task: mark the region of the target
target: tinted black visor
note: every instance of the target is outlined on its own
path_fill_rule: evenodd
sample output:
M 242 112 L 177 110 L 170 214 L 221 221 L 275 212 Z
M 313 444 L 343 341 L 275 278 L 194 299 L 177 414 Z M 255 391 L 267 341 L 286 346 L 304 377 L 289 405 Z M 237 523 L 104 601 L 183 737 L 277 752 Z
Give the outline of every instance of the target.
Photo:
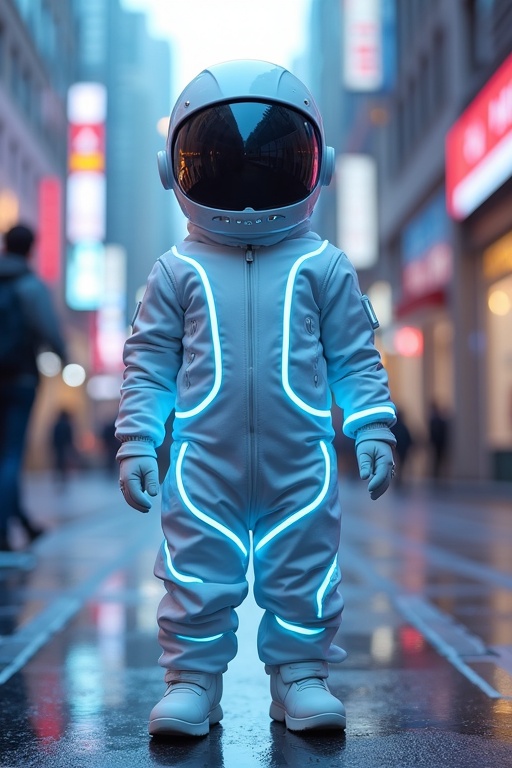
M 247 208 L 262 210 L 289 206 L 307 198 L 318 182 L 320 154 L 320 143 L 314 126 L 303 114 L 282 105 L 258 102 L 238 102 L 214 105 L 192 115 L 177 132 L 173 148 L 173 171 L 180 189 L 192 201 L 213 209 L 241 211 Z

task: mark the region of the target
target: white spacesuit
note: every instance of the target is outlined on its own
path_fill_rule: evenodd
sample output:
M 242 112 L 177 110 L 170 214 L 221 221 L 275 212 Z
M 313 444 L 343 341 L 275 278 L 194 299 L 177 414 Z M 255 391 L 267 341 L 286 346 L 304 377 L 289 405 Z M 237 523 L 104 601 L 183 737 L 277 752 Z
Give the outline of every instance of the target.
M 129 504 L 145 512 L 151 506 L 146 493 L 157 495 L 156 448 L 163 442 L 166 419 L 175 408 L 171 462 L 162 490 L 162 524 L 165 537 L 154 570 L 167 589 L 158 611 L 159 636 L 168 689 L 150 716 L 150 734 L 202 735 L 221 718 L 222 674 L 236 653 L 237 607 L 247 595 L 246 571 L 253 548 L 256 602 L 265 610 L 258 633 L 258 652 L 271 678 L 271 716 L 294 730 L 345 727 L 345 709 L 326 687 L 327 663 L 341 661 L 347 654 L 332 642 L 340 625 L 342 608 L 338 554 L 341 519 L 331 417 L 331 392 L 344 413 L 344 433 L 355 439 L 360 468 L 374 499 L 387 489 L 393 470 L 391 425 L 396 421 L 385 372 L 373 341 L 376 319 L 346 255 L 310 230 L 309 219 L 322 185 L 330 183 L 335 152 L 325 145 L 321 119 L 311 94 L 299 80 L 281 67 L 262 61 L 236 61 L 217 65 L 201 73 L 181 94 L 171 116 L 166 150 L 158 154 L 163 185 L 173 189 L 189 223 L 189 236 L 156 261 L 125 349 L 126 368 L 117 426 L 122 489 Z

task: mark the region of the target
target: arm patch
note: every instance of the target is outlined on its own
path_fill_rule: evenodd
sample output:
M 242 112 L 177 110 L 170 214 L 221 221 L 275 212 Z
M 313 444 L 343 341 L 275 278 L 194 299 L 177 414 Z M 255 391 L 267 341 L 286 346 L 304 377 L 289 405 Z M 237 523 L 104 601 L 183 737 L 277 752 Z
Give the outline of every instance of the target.
M 379 322 L 369 298 L 367 295 L 362 295 L 361 300 L 363 307 L 370 322 L 372 328 L 375 330 L 380 326 Z

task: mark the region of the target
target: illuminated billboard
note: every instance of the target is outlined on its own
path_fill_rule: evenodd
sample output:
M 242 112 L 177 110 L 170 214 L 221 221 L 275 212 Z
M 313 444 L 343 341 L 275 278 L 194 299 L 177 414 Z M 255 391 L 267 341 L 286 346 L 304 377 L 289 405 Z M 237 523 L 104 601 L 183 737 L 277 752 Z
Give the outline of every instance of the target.
M 395 41 L 396 37 L 395 9 L 393 0 L 341 0 L 342 4 L 343 33 L 342 40 L 342 78 L 345 89 L 357 92 L 372 92 L 386 90 L 394 86 L 396 63 Z
M 101 305 L 104 292 L 104 247 L 102 243 L 96 242 L 82 242 L 71 246 L 67 258 L 66 281 L 66 303 L 72 310 L 85 311 L 97 310 Z
M 512 53 L 505 61 L 451 128 L 446 138 L 446 194 L 448 211 L 454 219 L 463 220 L 475 210 L 512 175 Z
M 375 159 L 370 156 L 362 154 L 343 154 L 338 157 L 336 161 L 337 243 L 347 254 L 357 270 L 374 266 L 378 258 L 377 198 L 377 176 Z
M 453 251 L 450 232 L 450 222 L 446 212 L 444 191 L 434 196 L 404 228 L 401 239 L 402 275 L 403 301 L 411 301 L 431 294 L 436 291 L 443 290 L 451 281 L 453 269 Z
M 104 294 L 104 242 L 106 234 L 105 126 L 106 120 L 107 98 L 105 86 L 99 83 L 79 82 L 71 86 L 68 93 L 67 111 L 69 124 L 68 139 L 68 162 L 66 228 L 67 239 L 70 244 L 66 273 L 66 299 L 69 306 L 76 310 L 93 310 L 99 308 Z

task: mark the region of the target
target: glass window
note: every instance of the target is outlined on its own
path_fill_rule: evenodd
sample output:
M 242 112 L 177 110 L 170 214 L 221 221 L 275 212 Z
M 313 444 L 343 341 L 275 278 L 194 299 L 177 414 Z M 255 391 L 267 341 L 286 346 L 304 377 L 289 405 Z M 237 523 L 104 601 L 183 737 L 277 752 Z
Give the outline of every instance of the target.
M 447 79 L 449 72 L 445 65 L 445 55 L 446 51 L 445 38 L 445 33 L 438 29 L 434 37 L 433 54 L 433 79 L 433 91 L 432 89 L 433 100 L 436 110 L 439 110 L 444 104 L 447 92 Z
M 437 316 L 432 326 L 432 347 L 433 351 L 432 368 L 430 372 L 433 399 L 442 406 L 448 412 L 453 412 L 454 372 L 453 335 L 453 324 L 447 317 Z
M 418 124 L 417 101 L 418 91 L 415 82 L 412 78 L 408 84 L 407 104 L 408 120 L 407 119 L 408 127 L 408 147 L 411 148 L 416 141 L 418 133 Z
M 52 13 L 46 5 L 41 6 L 40 31 L 40 36 L 39 40 L 41 51 L 47 62 L 51 62 L 55 54 L 56 42 L 56 28 Z
M 18 170 L 19 150 L 18 146 L 15 142 L 11 142 L 9 146 L 8 159 L 8 173 L 11 186 L 16 189 L 18 182 Z
M 0 79 L 3 79 L 5 68 L 5 34 L 3 26 L 0 23 Z
M 508 448 L 512 451 L 512 336 L 510 332 L 512 320 L 512 274 L 494 283 L 489 287 L 487 295 L 487 307 L 488 363 L 486 367 L 488 372 L 488 438 L 490 446 L 494 448 Z
M 403 101 L 401 100 L 397 103 L 396 117 L 397 115 L 396 124 L 397 129 L 395 133 L 396 148 L 397 170 L 399 169 L 403 162 L 406 151 L 406 109 Z
M 18 102 L 20 93 L 20 79 L 21 81 L 19 52 L 15 49 L 11 49 L 10 62 L 10 90 L 15 100 Z
M 492 45 L 492 32 L 493 0 L 468 0 L 466 5 L 467 11 L 467 42 L 469 49 L 469 64 L 471 69 L 477 68 L 492 60 L 493 56 Z
M 425 129 L 429 121 L 430 113 L 430 100 L 429 81 L 430 77 L 429 70 L 429 60 L 426 56 L 422 56 L 420 64 L 418 83 L 418 118 L 421 132 Z
M 28 72 L 24 71 L 21 76 L 20 81 L 20 104 L 24 112 L 28 116 L 30 113 L 30 76 Z

